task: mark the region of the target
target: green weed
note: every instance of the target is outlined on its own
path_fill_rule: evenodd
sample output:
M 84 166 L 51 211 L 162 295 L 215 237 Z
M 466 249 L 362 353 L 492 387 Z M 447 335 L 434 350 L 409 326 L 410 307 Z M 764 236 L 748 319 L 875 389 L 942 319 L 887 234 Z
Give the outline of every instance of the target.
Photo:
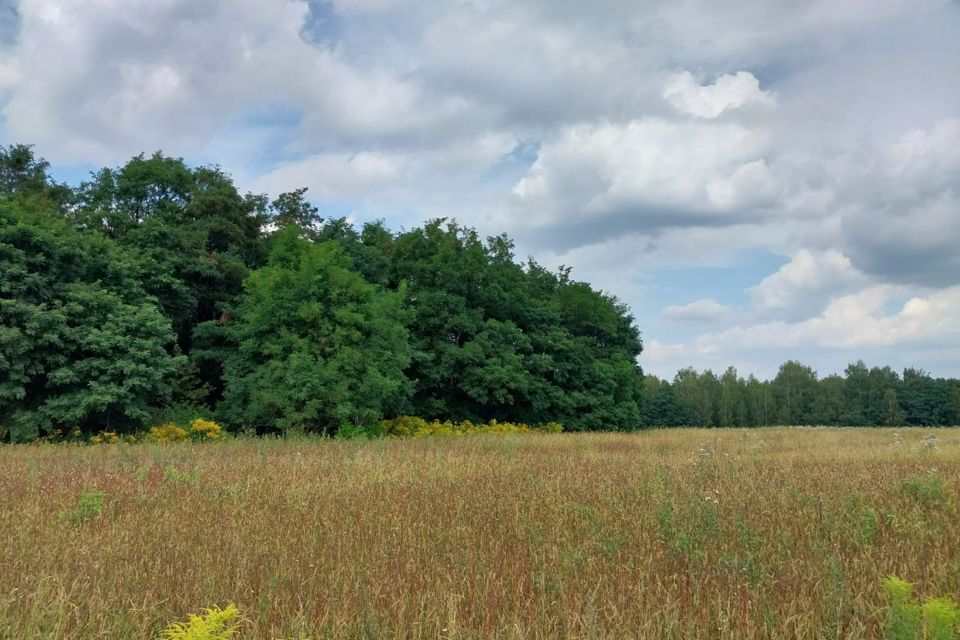
M 101 517 L 104 507 L 105 492 L 99 491 L 84 491 L 79 495 L 75 507 L 69 512 L 61 512 L 60 516 L 62 520 L 68 521 L 74 525 L 80 524 Z
M 914 584 L 895 576 L 890 576 L 882 582 L 888 602 L 888 609 L 884 629 L 887 640 L 956 640 L 960 635 L 960 607 L 947 597 L 930 598 L 921 604 L 914 599 Z
M 900 484 L 900 488 L 902 492 L 924 505 L 931 506 L 945 502 L 947 499 L 947 495 L 943 480 L 940 476 L 934 475 L 912 475 L 905 478 Z

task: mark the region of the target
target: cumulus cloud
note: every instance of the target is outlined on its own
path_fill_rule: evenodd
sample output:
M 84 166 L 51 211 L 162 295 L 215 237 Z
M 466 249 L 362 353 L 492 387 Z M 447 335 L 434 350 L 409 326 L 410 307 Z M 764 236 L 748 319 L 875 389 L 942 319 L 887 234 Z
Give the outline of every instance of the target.
M 853 267 L 849 258 L 834 249 L 818 252 L 802 249 L 794 254 L 790 261 L 749 290 L 755 307 L 765 311 L 778 311 L 791 318 L 810 316 L 821 311 L 826 303 L 838 294 L 854 291 L 863 287 L 867 281 L 866 276 Z
M 740 348 L 759 349 L 772 346 L 801 348 L 808 346 L 842 349 L 851 349 L 869 347 L 955 345 L 960 341 L 960 287 L 953 287 L 921 296 L 911 296 L 894 313 L 887 312 L 890 303 L 905 291 L 888 285 L 878 285 L 832 300 L 822 312 L 814 317 L 797 322 L 777 321 L 733 328 L 719 333 L 702 335 L 696 343 L 704 348 L 733 349 Z
M 960 242 L 960 146 L 960 119 L 945 119 L 926 129 L 907 131 L 885 150 L 868 170 L 858 177 L 839 196 L 845 207 L 842 220 L 843 240 L 857 267 L 890 281 L 926 285 L 948 285 L 960 282 L 960 254 L 955 250 Z
M 692 73 L 687 70 L 670 75 L 664 85 L 662 96 L 678 111 L 701 118 L 710 119 L 717 118 L 726 111 L 755 106 L 769 107 L 775 104 L 774 95 L 760 89 L 759 81 L 751 72 L 741 71 L 733 75 L 723 75 L 710 85 L 703 86 L 698 83 Z
M 384 216 L 397 227 L 437 215 L 454 216 L 489 233 L 510 231 L 520 247 L 550 265 L 573 264 L 578 274 L 650 314 L 637 322 L 663 327 L 670 335 L 648 336 L 647 357 L 669 366 L 686 358 L 764 365 L 765 359 L 794 357 L 804 340 L 841 352 L 874 349 L 901 355 L 920 348 L 911 318 L 922 317 L 943 340 L 945 354 L 958 339 L 940 322 L 960 281 L 960 84 L 944 80 L 960 76 L 960 11 L 952 0 L 706 2 L 423 0 L 413 3 L 390 0 L 101 0 L 85 3 L 57 0 L 1 0 L 0 34 L 0 134 L 6 142 L 28 142 L 54 163 L 115 164 L 138 152 L 159 149 L 195 162 L 217 162 L 235 173 L 243 187 L 274 193 L 305 185 L 318 203 L 355 209 L 359 218 Z M 654 276 L 664 270 L 735 264 L 743 254 L 790 257 L 779 269 L 769 261 L 741 278 L 755 286 L 737 294 L 691 287 L 688 304 L 665 309 L 679 294 L 660 286 Z M 841 328 L 861 323 L 863 340 Z
M 250 114 L 279 105 L 296 111 L 301 135 L 287 143 L 301 152 L 321 147 L 383 146 L 424 136 L 423 132 L 459 118 L 460 102 L 454 97 L 428 96 L 387 64 L 372 64 L 348 58 L 335 49 L 313 46 L 300 37 L 309 6 L 299 0 L 241 0 L 198 3 L 184 0 L 159 3 L 144 0 L 104 1 L 93 5 L 40 0 L 22 0 L 19 41 L 0 70 L 9 98 L 1 111 L 8 129 L 43 148 L 54 161 L 113 161 L 146 149 L 164 148 L 179 153 L 196 152 L 227 126 L 241 124 Z
M 762 209 L 776 198 L 779 183 L 762 157 L 768 148 L 767 132 L 734 124 L 708 124 L 676 122 L 658 118 L 644 118 L 621 124 L 608 123 L 567 128 L 541 146 L 538 159 L 513 189 L 517 207 L 525 212 L 519 224 L 550 233 L 551 241 L 581 243 L 600 240 L 629 230 L 640 231 L 700 225 L 709 226 L 740 223 L 762 215 Z

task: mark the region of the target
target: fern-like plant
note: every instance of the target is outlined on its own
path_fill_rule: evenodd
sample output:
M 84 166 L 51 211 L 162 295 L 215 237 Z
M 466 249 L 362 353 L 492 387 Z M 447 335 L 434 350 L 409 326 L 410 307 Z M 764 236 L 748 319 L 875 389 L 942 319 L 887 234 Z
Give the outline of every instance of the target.
M 215 607 L 207 609 L 200 615 L 190 614 L 186 622 L 176 622 L 171 624 L 160 633 L 159 640 L 229 640 L 239 634 L 239 611 L 233 604 L 229 604 L 226 608 L 222 609 Z
M 941 597 L 928 600 L 921 607 L 925 636 L 929 640 L 954 640 L 960 636 L 960 607 L 950 599 Z
M 914 585 L 908 581 L 895 576 L 890 576 L 883 581 L 883 586 L 889 602 L 889 606 L 885 628 L 885 637 L 889 640 L 917 640 L 919 633 L 919 626 L 921 618 L 920 607 L 913 602 L 913 593 Z
M 931 598 L 920 604 L 913 598 L 914 584 L 892 575 L 883 581 L 883 586 L 886 593 L 889 605 L 884 631 L 886 640 L 957 640 L 960 636 L 960 607 L 947 597 Z

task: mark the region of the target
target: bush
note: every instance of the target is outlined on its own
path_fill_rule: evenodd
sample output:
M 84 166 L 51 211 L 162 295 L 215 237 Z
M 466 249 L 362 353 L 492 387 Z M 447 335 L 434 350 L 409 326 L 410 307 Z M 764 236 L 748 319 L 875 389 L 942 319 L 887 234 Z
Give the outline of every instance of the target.
M 115 444 L 120 442 L 120 437 L 115 432 L 105 431 L 90 437 L 88 441 L 92 444 Z
M 911 475 L 904 479 L 900 486 L 902 492 L 918 502 L 927 505 L 933 505 L 940 504 L 946 501 L 947 495 L 945 487 L 942 478 L 936 475 Z
M 188 439 L 188 432 L 172 422 L 167 422 L 156 427 L 152 427 L 147 435 L 144 439 L 155 442 L 160 443 L 176 442 Z
M 225 433 L 218 423 L 201 418 L 197 418 L 191 421 L 189 430 L 183 428 L 172 422 L 167 422 L 159 426 L 151 428 L 149 432 L 143 439 L 149 441 L 160 443 L 178 442 L 187 440 L 202 441 L 221 440 L 225 438 Z
M 889 604 L 884 630 L 886 638 L 890 640 L 954 640 L 960 631 L 960 607 L 947 597 L 931 598 L 920 604 L 913 598 L 914 584 L 893 575 L 883 580 L 883 585 Z
M 532 426 L 521 423 L 499 422 L 495 419 L 487 423 L 476 424 L 470 421 L 455 423 L 448 420 L 441 422 L 437 420 L 429 421 L 419 417 L 409 416 L 400 416 L 394 419 L 381 421 L 379 425 L 379 430 L 383 435 L 401 437 L 443 436 L 456 435 L 469 435 L 485 433 L 505 434 L 510 433 L 529 433 L 533 432 L 554 433 L 562 432 L 563 428 L 561 424 L 554 422 Z
M 84 491 L 79 496 L 76 505 L 73 510 L 68 513 L 60 513 L 61 520 L 65 520 L 75 525 L 99 518 L 103 513 L 105 493 L 101 491 Z
M 201 418 L 196 418 L 191 422 L 189 436 L 193 440 L 199 441 L 216 440 L 220 440 L 224 439 L 225 435 L 220 425 L 215 422 Z
M 186 622 L 173 623 L 163 630 L 159 636 L 159 640 L 228 640 L 236 635 L 239 631 L 239 624 L 237 620 L 239 614 L 238 610 L 233 604 L 229 604 L 225 609 L 214 607 L 206 610 L 200 615 L 190 614 Z

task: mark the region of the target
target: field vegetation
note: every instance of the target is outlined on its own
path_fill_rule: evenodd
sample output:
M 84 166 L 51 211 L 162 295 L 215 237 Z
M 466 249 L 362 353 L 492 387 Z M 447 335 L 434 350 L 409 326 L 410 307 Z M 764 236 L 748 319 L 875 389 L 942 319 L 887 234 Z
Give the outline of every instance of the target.
M 0 447 L 0 637 L 27 639 L 154 638 L 180 620 L 200 627 L 236 608 L 235 623 L 239 639 L 362 638 L 811 638 L 955 637 L 960 575 L 960 433 L 956 430 L 827 429 L 659 430 L 628 434 L 517 434 L 360 440 L 235 438 L 227 441 L 83 445 L 26 444 Z

